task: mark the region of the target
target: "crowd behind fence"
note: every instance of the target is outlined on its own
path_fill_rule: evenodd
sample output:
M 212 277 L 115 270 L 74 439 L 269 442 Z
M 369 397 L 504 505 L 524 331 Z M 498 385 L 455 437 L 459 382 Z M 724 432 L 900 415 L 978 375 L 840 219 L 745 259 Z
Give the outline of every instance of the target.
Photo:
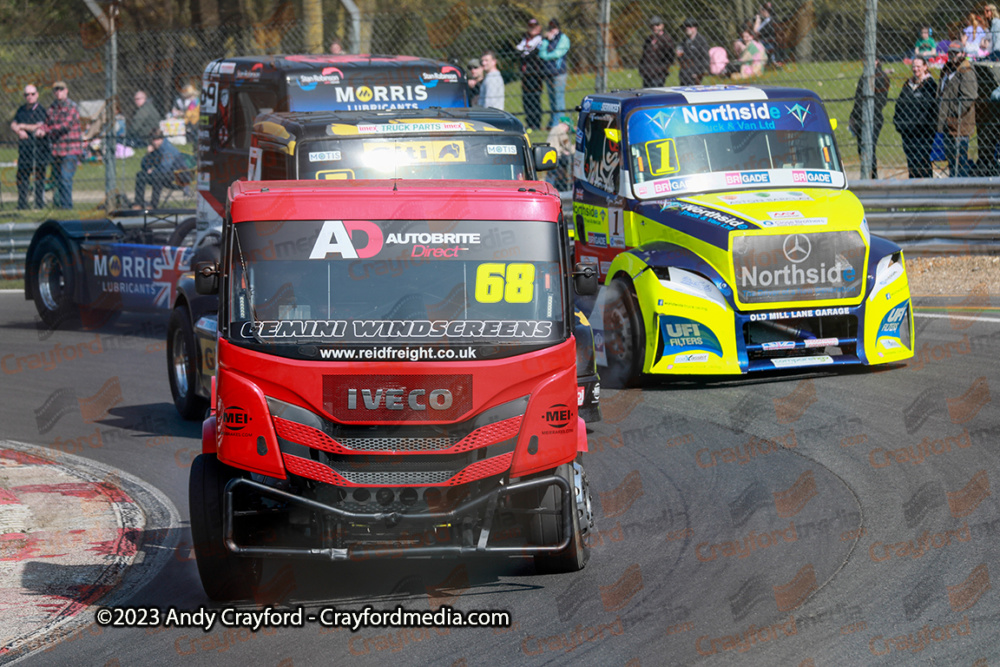
M 744 27 L 759 26 L 767 8 L 760 0 L 685 0 L 679 3 L 651 0 L 545 1 L 532 5 L 473 0 L 441 3 L 422 1 L 393 3 L 391 10 L 361 15 L 360 44 L 346 26 L 325 26 L 325 47 L 336 37 L 348 52 L 408 54 L 451 60 L 465 67 L 469 59 L 493 50 L 506 84 L 505 108 L 523 119 L 521 59 L 514 46 L 524 37 L 530 18 L 538 20 L 545 29 L 554 17 L 570 41 L 565 103 L 569 117 L 583 96 L 600 88 L 621 89 L 641 86 L 638 66 L 653 17 L 659 17 L 674 45 L 682 45 L 687 36 L 682 24 L 690 18 L 709 45 L 735 62 L 734 44 Z M 813 0 L 778 1 L 769 5 L 768 60 L 761 73 L 739 82 L 809 88 L 819 94 L 838 123 L 836 136 L 848 174 L 857 179 L 860 172 L 858 143 L 849 122 L 862 69 L 865 4 L 859 0 L 836 3 Z M 307 40 L 306 23 L 285 7 L 274 19 L 249 26 L 117 33 L 117 109 L 127 125 L 134 113 L 133 92 L 142 89 L 164 117 L 186 85 L 198 86 L 205 63 L 230 55 L 305 52 Z M 106 34 L 89 27 L 72 33 L 0 42 L 0 114 L 5 120 L 0 142 L 0 204 L 11 209 L 16 198 L 15 171 L 17 136 L 6 126 L 23 100 L 22 91 L 27 83 L 38 85 L 42 105 L 51 104 L 53 81 L 65 81 L 75 102 L 101 101 L 105 98 Z M 911 71 L 909 62 L 922 28 L 929 28 L 936 46 L 930 70 L 937 79 L 950 41 L 962 41 L 972 13 L 982 13 L 983 4 L 915 4 L 911 1 L 885 0 L 878 4 L 876 39 L 878 55 L 888 78 L 887 104 L 881 111 L 881 132 L 877 134 L 876 152 L 879 178 L 907 178 L 901 139 L 892 122 L 898 96 Z M 969 148 L 978 175 L 995 175 L 996 124 L 991 96 L 1000 84 L 986 51 L 977 67 L 979 120 Z M 96 203 L 104 200 L 104 172 L 99 151 L 88 151 L 74 183 L 77 203 Z M 143 149 L 139 147 L 135 156 L 117 161 L 117 191 L 130 194 Z M 726 69 L 703 77 L 702 83 L 734 83 Z M 543 128 L 550 124 L 549 96 L 542 94 Z M 664 84 L 679 85 L 677 62 L 671 66 Z M 947 175 L 943 162 L 936 161 L 934 174 Z M 180 150 L 191 152 L 189 142 Z

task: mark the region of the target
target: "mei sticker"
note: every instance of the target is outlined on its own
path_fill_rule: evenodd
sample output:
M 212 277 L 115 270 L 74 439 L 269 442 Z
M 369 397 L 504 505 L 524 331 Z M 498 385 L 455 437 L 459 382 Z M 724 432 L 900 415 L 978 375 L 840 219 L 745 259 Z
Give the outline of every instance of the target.
M 235 70 L 236 62 L 224 62 L 219 65 L 219 74 L 233 74 Z
M 308 157 L 310 162 L 316 162 L 339 161 L 342 159 L 342 155 L 340 151 L 317 151 L 315 152 L 309 152 Z
M 492 155 L 517 155 L 517 150 L 516 146 L 507 144 L 502 144 L 500 145 L 487 145 L 487 154 Z

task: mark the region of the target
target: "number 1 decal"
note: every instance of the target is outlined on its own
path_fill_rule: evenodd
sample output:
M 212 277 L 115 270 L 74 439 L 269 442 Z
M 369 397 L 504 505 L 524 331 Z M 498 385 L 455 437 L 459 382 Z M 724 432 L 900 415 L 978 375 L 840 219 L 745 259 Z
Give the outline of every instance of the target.
M 475 299 L 481 303 L 496 303 L 503 301 L 510 303 L 528 303 L 532 301 L 533 295 L 535 272 L 535 265 L 528 263 L 483 263 L 477 269 L 475 291 Z

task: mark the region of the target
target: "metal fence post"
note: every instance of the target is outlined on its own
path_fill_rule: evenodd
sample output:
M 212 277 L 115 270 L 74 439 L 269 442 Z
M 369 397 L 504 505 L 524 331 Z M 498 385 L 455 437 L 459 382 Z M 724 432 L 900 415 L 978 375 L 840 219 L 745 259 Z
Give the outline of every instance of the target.
M 863 94 L 861 140 L 861 179 L 867 179 L 872 177 L 872 166 L 875 159 L 874 128 L 876 35 L 877 19 L 877 0 L 866 0 L 864 41 L 863 84 L 862 90 Z
M 607 86 L 609 59 L 609 48 L 611 0 L 601 0 L 600 13 L 600 17 L 598 25 L 598 44 L 597 73 L 595 80 L 595 92 L 602 93 L 607 91 Z
M 117 60 L 117 36 L 116 21 L 119 11 L 118 0 L 112 0 L 105 13 L 94 0 L 83 0 L 85 4 L 98 21 L 107 34 L 106 46 L 105 81 L 105 93 L 104 116 L 106 124 L 104 152 L 105 176 L 105 206 L 109 209 L 113 207 L 116 194 L 116 170 L 115 159 L 117 142 L 115 135 Z
M 107 70 L 105 116 L 107 122 L 104 147 L 105 183 L 105 201 L 106 211 L 116 207 L 116 196 L 117 192 L 116 175 L 116 158 L 117 138 L 116 134 L 117 98 L 117 27 L 116 22 L 118 11 L 118 5 L 116 1 L 108 6 L 109 22 L 109 38 L 107 42 Z

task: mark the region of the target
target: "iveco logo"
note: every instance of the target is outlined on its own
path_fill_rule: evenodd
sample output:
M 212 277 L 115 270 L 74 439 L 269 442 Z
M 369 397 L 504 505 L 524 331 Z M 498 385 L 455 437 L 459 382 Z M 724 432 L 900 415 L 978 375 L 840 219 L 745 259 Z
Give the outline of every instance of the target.
M 384 408 L 390 410 L 404 410 L 404 397 L 405 403 L 411 409 L 417 411 L 427 410 L 428 405 L 431 409 L 441 411 L 448 410 L 453 405 L 453 394 L 447 389 L 438 389 L 428 392 L 424 389 L 415 389 L 408 392 L 402 388 L 398 389 L 361 389 L 360 392 L 365 409 L 372 410 L 380 409 L 384 400 Z M 357 409 L 358 389 L 350 388 L 348 392 L 348 409 L 353 410 Z
M 783 244 L 783 253 L 788 260 L 794 263 L 800 263 L 804 261 L 809 257 L 811 250 L 811 243 L 806 235 L 795 234 L 787 236 Z

